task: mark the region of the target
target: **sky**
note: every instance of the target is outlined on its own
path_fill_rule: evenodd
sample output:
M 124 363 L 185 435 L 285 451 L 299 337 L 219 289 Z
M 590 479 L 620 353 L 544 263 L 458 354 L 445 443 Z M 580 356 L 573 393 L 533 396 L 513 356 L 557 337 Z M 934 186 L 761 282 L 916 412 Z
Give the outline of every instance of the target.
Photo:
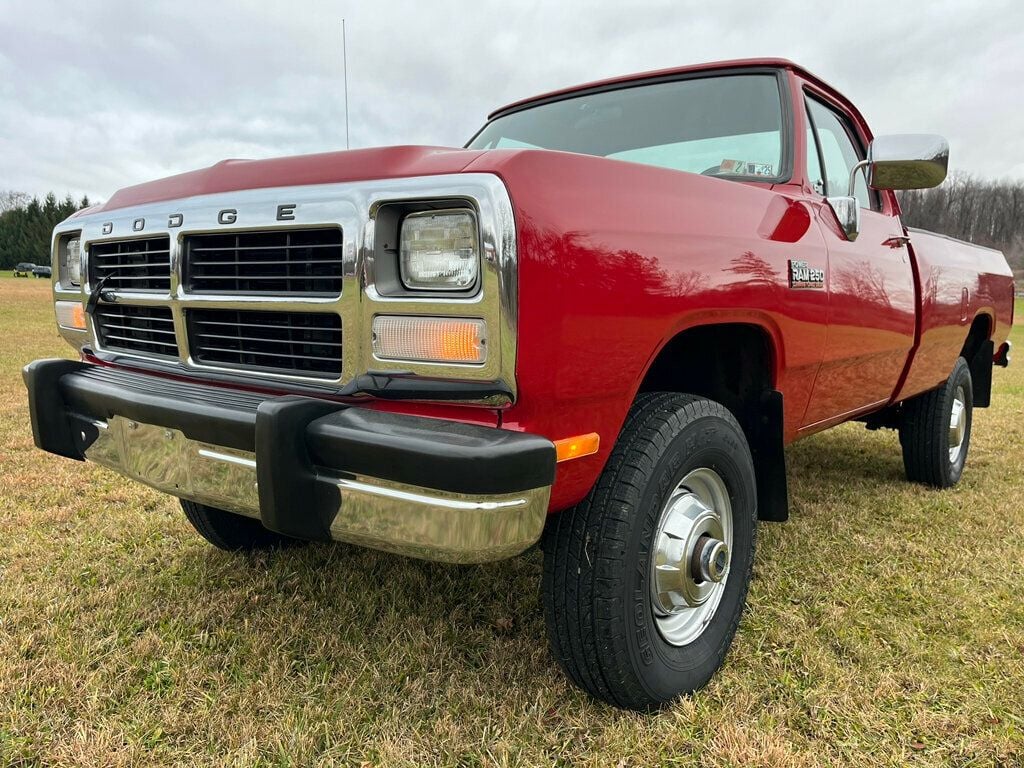
M 117 188 L 235 158 L 260 158 L 346 148 L 341 19 L 346 19 L 351 148 L 403 144 L 463 146 L 495 107 L 545 91 L 615 75 L 723 59 L 778 55 L 797 61 L 842 91 L 859 106 L 875 133 L 941 133 L 951 142 L 950 169 L 987 178 L 1024 179 L 1024 4 L 1020 0 L 828 3 L 765 1 L 526 2 L 479 0 L 274 1 L 260 0 L 96 0 L 58 3 L 45 0 L 0 0 L 0 187 L 40 195 L 50 191 L 106 200 Z

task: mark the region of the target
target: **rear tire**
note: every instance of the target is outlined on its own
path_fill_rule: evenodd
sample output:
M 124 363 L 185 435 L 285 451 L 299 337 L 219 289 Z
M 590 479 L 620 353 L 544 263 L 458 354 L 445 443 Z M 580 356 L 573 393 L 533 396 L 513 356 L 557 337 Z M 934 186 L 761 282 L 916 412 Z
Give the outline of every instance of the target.
M 181 505 L 186 517 L 200 535 L 213 545 L 225 551 L 253 551 L 285 547 L 295 545 L 299 540 L 281 535 L 264 527 L 259 520 L 187 500 L 181 499 Z
M 586 499 L 551 522 L 545 545 L 542 595 L 551 651 L 571 680 L 593 696 L 625 709 L 651 710 L 705 685 L 722 664 L 740 621 L 752 570 L 756 530 L 756 485 L 751 454 L 741 427 L 723 405 L 702 398 L 677 393 L 649 393 L 638 396 L 602 474 Z M 718 546 L 725 544 L 727 555 L 709 575 Z
M 952 487 L 960 480 L 968 453 L 971 435 L 973 402 L 971 373 L 966 360 L 961 357 L 957 361 L 947 382 L 939 388 L 922 394 L 906 402 L 903 407 L 899 432 L 907 480 L 941 488 Z

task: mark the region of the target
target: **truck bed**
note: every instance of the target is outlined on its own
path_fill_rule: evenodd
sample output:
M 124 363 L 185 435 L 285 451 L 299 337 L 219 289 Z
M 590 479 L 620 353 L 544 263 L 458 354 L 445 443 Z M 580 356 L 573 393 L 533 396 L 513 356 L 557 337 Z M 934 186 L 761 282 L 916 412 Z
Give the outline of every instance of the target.
M 899 401 L 935 387 L 945 380 L 962 350 L 967 331 L 975 322 L 987 324 L 996 347 L 1008 338 L 1013 318 L 1013 283 L 1012 272 L 1000 251 L 917 228 L 909 228 L 919 305 L 917 339 L 904 380 L 894 399 Z

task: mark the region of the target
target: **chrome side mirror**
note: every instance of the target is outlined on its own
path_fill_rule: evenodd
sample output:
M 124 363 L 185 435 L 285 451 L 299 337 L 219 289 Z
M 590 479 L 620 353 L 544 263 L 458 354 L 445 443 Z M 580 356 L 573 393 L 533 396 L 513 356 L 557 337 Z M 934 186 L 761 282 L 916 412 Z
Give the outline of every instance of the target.
M 851 169 L 847 196 L 827 198 L 848 240 L 855 240 L 860 230 L 860 207 L 855 195 L 856 174 L 862 170 L 866 171 L 866 183 L 873 189 L 882 190 L 924 189 L 939 186 L 946 177 L 948 169 L 949 148 L 946 140 L 941 136 L 929 134 L 882 135 L 872 141 L 868 150 L 868 159 L 858 163 Z
M 947 176 L 949 152 L 948 142 L 942 136 L 925 134 L 882 135 L 873 140 L 869 147 L 867 160 L 855 167 L 850 179 L 850 194 L 853 194 L 855 172 L 861 165 L 866 168 L 866 179 L 869 186 L 875 189 L 886 190 L 924 189 L 939 186 Z
M 851 196 L 839 196 L 826 198 L 838 221 L 848 241 L 854 241 L 859 234 L 860 226 L 860 203 L 856 197 Z

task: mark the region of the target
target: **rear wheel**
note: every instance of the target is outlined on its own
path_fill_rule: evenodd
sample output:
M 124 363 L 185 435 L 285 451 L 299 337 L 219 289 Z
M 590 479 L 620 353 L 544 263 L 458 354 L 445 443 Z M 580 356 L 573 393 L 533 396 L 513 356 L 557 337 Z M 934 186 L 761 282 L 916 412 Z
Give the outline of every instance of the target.
M 296 544 L 299 540 L 276 533 L 265 528 L 259 520 L 187 500 L 181 500 L 181 505 L 186 517 L 200 535 L 216 547 L 228 551 L 250 551 L 284 547 Z
M 941 488 L 951 487 L 957 483 L 962 475 L 970 444 L 973 409 L 972 379 L 969 367 L 965 359 L 961 357 L 957 361 L 949 378 L 943 386 L 913 398 L 904 404 L 899 432 L 906 474 L 909 480 Z
M 543 598 L 551 650 L 569 677 L 587 692 L 617 706 L 641 710 L 654 708 L 705 685 L 721 664 L 737 629 L 751 575 L 756 529 L 756 494 L 753 465 L 745 436 L 733 416 L 722 405 L 699 397 L 670 393 L 641 394 L 632 409 L 606 468 L 586 500 L 552 520 L 544 555 Z

